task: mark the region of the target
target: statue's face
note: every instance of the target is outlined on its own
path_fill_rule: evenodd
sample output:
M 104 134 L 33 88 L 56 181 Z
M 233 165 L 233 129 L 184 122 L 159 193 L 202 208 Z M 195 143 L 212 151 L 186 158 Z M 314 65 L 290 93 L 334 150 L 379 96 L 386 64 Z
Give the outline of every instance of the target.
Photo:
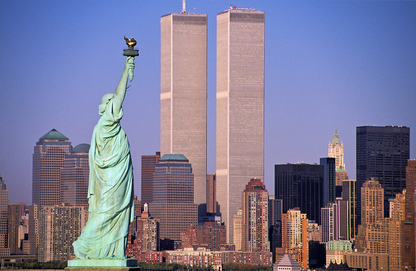
M 107 105 L 113 96 L 115 94 L 110 94 L 112 93 L 104 95 L 101 101 L 101 104 L 99 106 L 99 114 L 102 115 L 103 115 L 106 109 Z

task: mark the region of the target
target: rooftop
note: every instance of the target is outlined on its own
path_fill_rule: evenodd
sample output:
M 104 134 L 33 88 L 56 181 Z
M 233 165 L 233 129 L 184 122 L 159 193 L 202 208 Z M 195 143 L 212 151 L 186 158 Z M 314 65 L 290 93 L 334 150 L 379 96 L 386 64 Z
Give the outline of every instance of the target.
M 73 154 L 76 153 L 87 153 L 89 152 L 90 144 L 89 144 L 83 143 L 85 144 L 80 144 L 75 147 L 72 152 Z
M 334 136 L 333 135 L 332 145 L 340 145 L 339 137 L 337 133 L 337 129 L 335 129 Z
M 55 129 L 53 129 L 39 139 L 40 140 L 69 140 L 69 138 L 68 138 Z
M 159 162 L 167 162 L 172 161 L 185 162 L 189 162 L 189 160 L 182 154 L 164 154 L 159 160 Z

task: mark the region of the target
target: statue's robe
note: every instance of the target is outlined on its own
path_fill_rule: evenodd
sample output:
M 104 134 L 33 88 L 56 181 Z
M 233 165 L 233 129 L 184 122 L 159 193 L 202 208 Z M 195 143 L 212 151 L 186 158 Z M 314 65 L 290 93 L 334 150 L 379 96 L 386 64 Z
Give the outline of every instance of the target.
M 113 99 L 111 99 L 107 105 L 105 111 L 94 129 L 89 152 L 89 162 L 90 170 L 88 194 L 89 202 L 89 218 L 79 238 L 73 243 L 75 255 L 79 258 L 100 259 L 108 258 L 121 259 L 126 259 L 125 251 L 127 243 L 127 239 L 129 224 L 134 218 L 133 169 L 130 153 L 130 147 L 126 134 L 120 125 L 120 121 L 123 115 L 122 107 L 116 116 L 113 113 Z

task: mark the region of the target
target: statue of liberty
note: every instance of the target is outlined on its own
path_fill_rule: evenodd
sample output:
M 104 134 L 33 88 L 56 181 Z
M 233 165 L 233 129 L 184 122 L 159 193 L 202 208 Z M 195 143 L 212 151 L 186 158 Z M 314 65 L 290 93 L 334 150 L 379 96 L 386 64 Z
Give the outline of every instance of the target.
M 75 256 L 80 259 L 126 259 L 126 249 L 129 224 L 134 218 L 133 171 L 129 142 L 126 135 L 120 124 L 123 114 L 122 104 L 126 93 L 128 76 L 132 81 L 134 66 L 134 56 L 129 56 L 126 60 L 123 73 L 114 94 L 108 94 L 104 95 L 99 106 L 100 119 L 94 129 L 89 152 L 89 164 L 90 168 L 88 193 L 89 205 L 89 218 L 79 237 L 73 244 Z

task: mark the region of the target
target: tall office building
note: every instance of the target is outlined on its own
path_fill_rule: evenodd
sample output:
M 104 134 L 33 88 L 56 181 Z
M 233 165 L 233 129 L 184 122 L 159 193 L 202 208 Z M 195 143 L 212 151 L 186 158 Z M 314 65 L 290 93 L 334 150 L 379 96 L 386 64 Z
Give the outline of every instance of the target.
M 338 214 L 337 213 L 337 207 L 338 207 L 336 203 L 331 202 L 326 205 L 326 206 L 321 208 L 321 227 L 322 233 L 321 240 L 322 242 L 326 242 L 334 240 L 338 240 L 337 235 L 338 237 L 338 228 L 336 227 Z
M 348 206 L 347 214 L 348 220 L 348 231 L 346 237 L 345 235 L 346 240 L 350 240 L 354 238 L 356 234 L 356 187 L 355 189 L 356 184 L 356 180 L 343 180 L 342 183 L 342 201 L 343 201 L 347 202 Z
M 403 266 L 411 267 L 415 270 L 415 221 L 415 211 L 416 181 L 416 160 L 409 160 L 406 169 L 406 181 L 405 204 L 405 216 L 403 228 Z
M 44 205 L 57 205 L 61 203 L 61 184 L 60 175 L 65 155 L 69 155 L 72 150 L 71 143 L 68 138 L 53 128 L 52 130 L 40 138 L 34 147 L 33 160 L 33 170 L 32 193 L 32 200 L 33 204 Z
M 283 241 L 282 243 L 285 253 L 289 254 L 290 256 L 300 264 L 302 269 L 306 270 L 308 267 L 308 248 L 307 230 L 308 222 L 307 215 L 301 212 L 299 208 L 290 209 L 282 215 L 282 235 Z
M 39 212 L 39 233 L 38 256 L 39 262 L 45 262 L 55 260 L 66 261 L 74 257 L 74 250 L 72 244 L 79 236 L 88 219 L 88 207 L 84 206 L 62 206 L 41 206 Z
M 356 246 L 359 251 L 366 251 L 372 253 L 387 253 L 388 243 L 387 229 L 388 223 L 386 226 L 384 215 L 384 190 L 379 182 L 373 178 L 373 179 L 366 181 L 361 188 L 361 203 L 363 207 L 361 210 L 361 224 L 358 228 L 358 233 L 356 237 Z
M 260 179 L 253 179 L 250 180 L 242 194 L 243 211 L 242 214 L 242 251 L 270 251 L 270 243 L 268 237 L 268 207 L 269 195 L 263 183 Z
M 265 37 L 264 33 L 265 21 L 265 13 L 254 9 L 240 9 L 232 8 L 217 15 L 217 87 L 216 102 L 217 110 L 216 139 L 216 160 L 217 198 L 223 222 L 227 225 L 227 243 L 233 243 L 233 217 L 241 206 L 241 192 L 252 177 L 263 179 L 264 171 L 264 58 Z
M 165 154 L 159 159 L 159 163 L 156 166 L 153 181 L 153 202 L 149 204 L 149 211 L 155 219 L 160 221 L 159 227 L 160 231 L 160 239 L 167 238 L 174 240 L 180 240 L 180 233 L 187 230 L 191 225 L 196 226 L 198 222 L 197 204 L 194 204 L 194 175 L 192 172 L 192 167 L 187 158 L 181 154 Z
M 170 154 L 183 154 L 188 158 L 193 167 L 195 192 L 194 199 L 195 204 L 206 204 L 206 197 L 207 137 L 207 16 L 203 14 L 187 14 L 184 7 L 181 13 L 172 13 L 161 17 L 161 93 L 160 97 L 161 103 L 161 155 Z
M 29 235 L 28 233 L 29 239 L 29 254 L 33 255 L 37 255 L 38 254 L 38 250 L 37 250 L 39 242 L 39 205 L 34 204 L 29 206 Z
M 389 271 L 413 270 L 411 265 L 404 265 L 404 257 L 403 259 L 404 251 L 404 240 L 403 229 L 405 218 L 405 194 L 396 194 L 394 199 L 390 199 L 390 218 L 385 218 L 388 229 L 387 236 L 388 234 L 388 241 Z
M 243 210 L 241 209 L 239 209 L 237 213 L 233 217 L 233 242 L 235 246 L 235 250 L 237 251 L 241 251 L 242 249 L 243 222 L 242 220 L 243 218 Z
M 269 214 L 268 221 L 270 249 L 272 253 L 273 262 L 277 261 L 276 260 L 276 247 L 282 248 L 282 228 L 281 230 L 282 222 L 282 199 L 275 199 L 273 195 L 269 195 Z
M 207 213 L 216 213 L 217 206 L 216 193 L 216 175 L 214 174 L 209 174 L 207 175 L 206 188 L 206 209 Z
M 282 209 L 284 213 L 293 208 L 299 207 L 301 212 L 307 214 L 308 218 L 320 224 L 320 209 L 325 206 L 324 203 L 324 166 L 322 165 L 299 163 L 301 164 L 287 164 L 275 165 L 275 199 L 282 199 Z
M 362 126 L 356 128 L 356 176 L 357 206 L 357 223 L 360 223 L 361 197 L 361 188 L 364 182 L 374 177 L 378 180 L 384 190 L 384 216 L 388 217 L 389 204 L 388 200 L 394 198 L 395 194 L 401 193 L 406 187 L 406 167 L 409 156 L 409 137 L 410 129 L 405 126 L 388 126 L 384 127 L 374 126 Z
M 60 187 L 61 191 L 61 202 L 66 203 L 72 205 L 81 205 L 88 206 L 88 198 L 89 172 L 89 152 L 90 144 L 80 144 L 73 149 L 70 154 L 65 155 L 63 166 L 61 169 L 61 183 Z
M 328 158 L 320 158 L 320 165 L 324 166 L 324 195 L 323 193 L 324 199 L 324 203 L 325 205 L 330 202 L 335 202 L 336 195 L 335 184 L 335 167 L 336 169 L 335 162 L 335 158 L 330 158 L 326 157 Z
M 160 152 L 156 152 L 156 154 L 154 155 L 143 155 L 141 158 L 141 201 L 143 204 L 147 203 L 151 203 L 153 200 L 153 175 L 155 171 L 155 167 L 158 162 L 160 158 Z
M 335 158 L 336 174 L 336 185 L 338 186 L 342 186 L 342 180 L 344 180 L 348 179 L 347 172 L 345 168 L 344 159 L 343 143 L 339 141 L 339 135 L 338 137 L 337 129 L 335 129 L 332 142 L 331 141 L 328 145 L 328 157 L 329 157 Z
M 21 223 L 20 206 L 19 204 L 9 204 L 8 207 L 8 240 L 9 244 L 10 254 L 21 254 L 22 252 L 20 244 L 21 239 L 20 238 L 19 231 L 19 227 Z
M 349 236 L 350 217 L 349 216 L 349 206 L 348 201 L 345 201 L 339 198 L 334 202 L 328 203 L 325 207 L 321 208 L 321 241 L 326 242 L 334 240 L 348 240 Z
M 160 246 L 159 233 L 159 221 L 152 218 L 148 211 L 148 205 L 146 202 L 144 205 L 144 210 L 141 215 L 136 217 L 135 223 L 131 223 L 130 226 L 129 241 L 127 245 L 126 253 L 128 257 L 132 257 L 142 262 L 142 252 L 153 251 L 158 251 Z
M 0 257 L 9 256 L 10 252 L 8 242 L 8 204 L 9 206 L 8 193 L 7 186 L 5 182 L 1 176 L 0 177 Z

